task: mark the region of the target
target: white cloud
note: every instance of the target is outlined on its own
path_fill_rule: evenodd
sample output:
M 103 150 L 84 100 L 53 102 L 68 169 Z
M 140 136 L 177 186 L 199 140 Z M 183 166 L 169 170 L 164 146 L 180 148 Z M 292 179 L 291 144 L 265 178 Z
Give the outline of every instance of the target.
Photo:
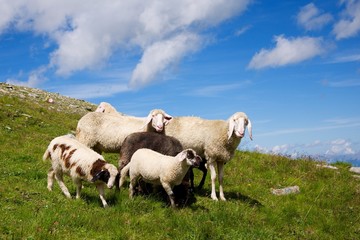
M 326 152 L 325 154 L 328 155 L 351 155 L 355 154 L 355 152 L 352 148 L 352 146 L 351 142 L 347 141 L 344 139 L 338 139 L 330 142 L 330 147 Z
M 325 14 L 327 13 L 322 14 L 320 10 L 312 3 L 310 3 L 300 9 L 300 11 L 297 16 L 297 20 L 298 24 L 305 28 L 307 30 L 318 30 L 320 29 L 327 24 L 332 20 L 332 18 L 331 14 Z
M 355 62 L 360 61 L 360 54 L 353 54 L 351 55 L 350 55 L 338 57 L 329 63 L 340 63 Z
M 263 153 L 270 154 L 290 156 L 292 158 L 297 158 L 305 156 L 309 156 L 315 159 L 331 161 L 341 160 L 342 158 L 343 161 L 359 159 L 360 152 L 355 150 L 351 141 L 343 139 L 337 139 L 332 141 L 324 141 L 317 140 L 311 143 L 301 144 L 302 143 L 294 144 L 286 144 L 278 145 L 270 147 L 265 147 L 258 145 L 255 146 L 253 150 Z
M 157 42 L 145 50 L 140 62 L 136 67 L 132 75 L 130 83 L 130 87 L 139 87 L 143 86 L 147 84 L 154 79 L 155 79 L 158 74 L 163 71 L 170 66 L 176 63 L 186 55 L 199 49 L 200 42 L 200 38 L 196 35 L 189 33 L 185 33 L 174 37 L 171 39 Z
M 325 52 L 324 44 L 322 39 L 320 38 L 305 37 L 293 38 L 288 39 L 282 36 L 276 36 L 275 39 L 276 44 L 275 48 L 269 50 L 265 49 L 261 49 L 260 52 L 256 53 L 250 62 L 248 67 L 252 69 L 259 69 L 267 67 L 277 67 L 301 62 L 319 55 Z
M 358 0 L 344 0 L 343 3 L 345 3 L 346 7 L 346 8 L 343 13 L 343 17 L 334 25 L 333 32 L 338 40 L 347 38 L 352 37 L 356 35 L 360 32 L 360 1 Z
M 353 80 L 349 80 L 333 81 L 329 81 L 325 80 L 322 82 L 324 86 L 331 87 L 339 88 L 354 87 L 360 86 L 360 78 L 359 80 L 351 79 Z
M 358 121 L 354 121 L 348 122 L 344 124 L 334 124 L 326 126 L 315 127 L 307 128 L 297 128 L 285 129 L 268 132 L 258 133 L 257 136 L 276 136 L 290 134 L 306 132 L 322 131 L 334 129 L 348 128 L 351 127 L 360 127 L 360 121 L 356 120 Z
M 252 26 L 250 25 L 246 25 L 248 26 L 245 26 L 241 28 L 235 32 L 235 36 L 239 36 L 243 34 L 249 30 Z
M 187 55 L 199 49 L 205 39 L 202 36 L 203 31 L 241 13 L 249 5 L 250 0 L 218 0 L 214 1 L 202 0 L 195 1 L 189 0 L 178 1 L 174 0 L 165 1 L 150 0 L 146 1 L 138 0 L 108 1 L 68 0 L 50 0 L 46 1 L 38 0 L 29 1 L 25 0 L 0 0 L 0 4 L 2 11 L 0 18 L 0 34 L 9 29 L 14 29 L 20 31 L 31 31 L 45 36 L 54 41 L 57 47 L 50 55 L 50 65 L 59 75 L 69 75 L 81 70 L 98 68 L 106 64 L 107 60 L 116 52 L 130 50 L 133 54 L 134 50 L 141 56 L 141 62 L 136 66 L 131 81 L 132 86 L 142 85 L 151 82 L 163 71 L 174 63 L 180 61 Z M 162 66 L 155 66 L 152 57 L 159 64 L 165 64 Z
M 217 95 L 218 94 L 222 94 L 227 91 L 235 90 L 236 89 L 243 88 L 250 85 L 251 83 L 251 81 L 244 81 L 240 83 L 230 84 L 216 85 L 208 86 L 201 88 L 195 90 L 190 93 L 192 95 L 196 95 L 212 97 Z
M 106 83 L 88 84 L 73 84 L 75 85 L 70 84 L 62 86 L 56 86 L 56 91 L 65 96 L 71 97 L 79 99 L 88 99 L 100 97 L 106 97 L 111 96 L 116 93 L 129 91 L 129 89 L 126 83 L 112 82 L 104 82 Z
M 44 74 L 47 70 L 47 68 L 46 66 L 42 66 L 37 69 L 30 72 L 28 79 L 26 82 L 17 79 L 11 78 L 7 79 L 6 82 L 6 83 L 11 84 L 24 86 L 29 87 L 35 87 L 44 82 L 48 80 L 47 79 L 44 75 Z

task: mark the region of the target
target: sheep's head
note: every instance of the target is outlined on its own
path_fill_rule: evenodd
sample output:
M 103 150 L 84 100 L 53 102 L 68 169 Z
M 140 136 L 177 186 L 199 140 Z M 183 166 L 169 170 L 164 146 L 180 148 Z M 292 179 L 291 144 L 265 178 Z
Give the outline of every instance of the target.
M 98 181 L 102 181 L 106 183 L 108 188 L 112 189 L 111 188 L 115 185 L 115 182 L 117 178 L 119 175 L 118 169 L 113 165 L 111 164 L 106 164 L 101 171 L 96 174 L 91 181 L 93 182 Z
M 115 108 L 110 104 L 106 102 L 101 102 L 98 106 L 96 110 L 95 111 L 95 112 L 108 113 L 112 113 L 117 112 Z
M 196 152 L 192 149 L 187 149 L 185 150 L 184 150 L 177 155 L 178 159 L 180 162 L 186 160 L 186 164 L 190 166 L 197 167 L 199 167 L 202 160 L 202 158 L 196 154 Z
M 108 164 L 105 166 L 110 175 L 108 180 L 107 182 L 107 186 L 110 190 L 115 184 L 116 180 L 120 179 L 119 178 L 120 173 L 119 172 L 117 168 L 118 167 L 116 167 L 112 164 Z
M 161 132 L 164 130 L 164 126 L 167 125 L 172 118 L 173 117 L 169 115 L 162 110 L 160 109 L 155 109 L 151 111 L 150 112 L 145 121 L 145 126 L 151 123 L 151 125 L 156 131 L 157 132 Z
M 230 139 L 233 133 L 234 134 L 241 139 L 243 136 L 244 138 L 246 126 L 248 128 L 249 136 L 252 141 L 252 127 L 250 119 L 249 119 L 245 113 L 241 112 L 237 112 L 230 117 L 228 121 L 229 125 L 228 132 L 228 139 Z

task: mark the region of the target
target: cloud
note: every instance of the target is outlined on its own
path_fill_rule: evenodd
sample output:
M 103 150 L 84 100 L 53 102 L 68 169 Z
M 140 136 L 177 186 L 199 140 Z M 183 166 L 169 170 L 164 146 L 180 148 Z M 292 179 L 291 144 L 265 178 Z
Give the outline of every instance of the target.
M 132 75 L 130 83 L 130 87 L 141 87 L 148 84 L 151 81 L 156 78 L 156 76 L 170 66 L 178 62 L 186 55 L 199 49 L 199 47 L 201 40 L 197 35 L 189 33 L 184 33 L 174 37 L 174 38 L 162 41 L 157 42 L 145 50 L 140 62 L 137 65 Z
M 353 142 L 343 139 L 338 139 L 330 141 L 323 141 L 317 140 L 311 143 L 307 144 L 300 144 L 302 143 L 294 144 L 286 144 L 278 145 L 270 147 L 265 147 L 258 145 L 255 146 L 253 150 L 259 152 L 269 154 L 282 155 L 289 156 L 295 159 L 300 157 L 309 156 L 315 159 L 331 161 L 331 162 L 336 161 L 340 159 L 347 161 L 348 160 L 354 160 L 360 156 L 360 152 L 356 152 L 353 147 Z
M 221 0 L 213 1 L 201 0 L 197 1 L 187 0 L 182 1 L 170 0 L 165 2 L 154 0 L 93 1 L 81 0 L 76 1 L 68 0 L 31 1 L 23 0 L 10 1 L 0 0 L 2 11 L 0 18 L 0 34 L 9 30 L 28 31 L 43 35 L 55 43 L 56 48 L 50 55 L 49 66 L 55 69 L 56 73 L 63 76 L 70 75 L 78 71 L 102 67 L 115 54 L 126 51 L 137 54 L 141 60 L 133 71 L 130 85 L 135 88 L 151 82 L 162 72 L 188 55 L 200 49 L 205 40 L 203 34 L 208 28 L 216 26 L 226 20 L 238 15 L 246 9 L 251 0 Z M 159 66 L 154 64 L 165 64 Z
M 126 83 L 112 82 L 104 82 L 106 83 L 88 84 L 76 84 L 72 85 L 72 84 L 57 86 L 55 87 L 56 91 L 60 93 L 65 96 L 71 97 L 79 99 L 88 99 L 100 97 L 107 97 L 111 96 L 116 93 L 129 91 L 129 89 Z M 50 90 L 52 89 L 47 89 Z
M 248 26 L 245 26 L 241 28 L 235 32 L 235 36 L 239 36 L 243 34 L 249 30 L 252 26 L 250 25 L 246 25 Z
M 251 84 L 251 81 L 244 81 L 241 83 L 230 84 L 216 85 L 208 86 L 201 88 L 195 90 L 190 93 L 192 95 L 196 95 L 212 97 L 217 95 L 218 94 L 222 94 L 223 92 L 230 91 L 236 89 L 243 88 Z
M 303 27 L 307 30 L 318 30 L 320 29 L 327 24 L 333 19 L 331 14 L 322 14 L 320 10 L 312 3 L 310 3 L 301 8 L 300 11 L 297 16 L 297 21 L 299 25 Z
M 261 49 L 260 52 L 256 53 L 250 62 L 247 68 L 254 69 L 259 69 L 269 67 L 278 67 L 301 62 L 322 54 L 325 52 L 324 42 L 321 38 L 303 37 L 286 39 L 285 37 L 281 36 L 276 36 L 275 39 L 276 44 L 275 48 L 269 50 L 265 49 Z
M 30 72 L 28 79 L 26 82 L 18 80 L 19 79 L 10 78 L 6 80 L 6 83 L 11 84 L 24 86 L 29 87 L 35 87 L 44 82 L 48 80 L 44 75 L 47 70 L 47 68 L 46 66 L 42 66 L 37 69 Z
M 334 33 L 337 40 L 338 40 L 347 38 L 352 37 L 358 34 L 360 30 L 360 1 L 358 0 L 343 0 L 342 3 L 346 5 L 344 10 L 342 14 L 343 17 L 335 24 L 333 30 L 333 35 Z
M 322 83 L 324 86 L 331 87 L 339 88 L 354 87 L 360 86 L 360 79 L 358 80 L 350 80 L 334 81 L 330 81 L 326 80 L 322 81 Z
M 347 122 L 346 124 L 335 124 L 327 126 L 316 127 L 308 128 L 299 128 L 285 129 L 268 132 L 258 133 L 257 136 L 276 136 L 289 134 L 307 132 L 322 131 L 327 130 L 344 128 L 355 127 L 360 127 L 360 121 L 356 120 L 358 121 Z
M 329 150 L 327 150 L 325 154 L 328 155 L 354 155 L 355 153 L 355 152 L 352 148 L 352 143 L 343 139 L 336 139 L 338 140 L 331 141 Z
M 360 61 L 360 54 L 353 54 L 351 55 L 350 55 L 338 57 L 329 63 L 340 63 L 355 62 Z

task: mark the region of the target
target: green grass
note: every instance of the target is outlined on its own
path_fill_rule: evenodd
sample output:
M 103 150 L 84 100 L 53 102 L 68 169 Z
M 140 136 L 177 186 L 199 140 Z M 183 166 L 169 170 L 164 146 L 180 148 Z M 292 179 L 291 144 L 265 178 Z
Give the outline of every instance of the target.
M 110 206 L 107 210 L 102 207 L 95 186 L 86 183 L 80 200 L 66 199 L 56 184 L 52 193 L 46 189 L 46 174 L 50 164 L 41 160 L 46 147 L 54 137 L 74 131 L 77 123 L 81 116 L 73 113 L 60 112 L 48 109 L 41 104 L 37 104 L 14 97 L 0 95 L 0 216 L 0 239 L 360 239 L 360 180 L 353 177 L 348 170 L 350 165 L 342 163 L 335 164 L 340 170 L 334 170 L 316 167 L 315 162 L 305 159 L 293 160 L 283 157 L 250 152 L 236 152 L 235 156 L 225 167 L 224 189 L 228 202 L 213 202 L 210 197 L 210 180 L 208 175 L 203 191 L 196 193 L 196 202 L 184 208 L 171 209 L 157 196 L 139 196 L 129 201 L 127 187 L 119 195 L 113 190 L 108 190 L 106 197 Z M 298 185 L 301 191 L 298 195 L 274 196 L 269 189 L 284 187 Z M 117 165 L 118 156 L 114 154 L 104 154 L 107 160 Z M 74 195 L 75 188 L 70 179 L 65 177 L 70 192 Z M 194 170 L 198 183 L 201 176 L 200 171 Z

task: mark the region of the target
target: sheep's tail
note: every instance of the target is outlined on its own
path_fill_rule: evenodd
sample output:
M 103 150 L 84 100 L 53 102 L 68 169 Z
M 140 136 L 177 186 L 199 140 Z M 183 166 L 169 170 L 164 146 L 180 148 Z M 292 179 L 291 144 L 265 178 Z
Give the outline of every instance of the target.
M 47 148 L 42 158 L 43 160 L 44 161 L 45 161 L 50 158 L 50 152 Z
M 130 167 L 130 163 L 129 163 L 121 170 L 120 175 L 119 188 L 121 188 L 125 181 L 126 176 L 128 176 L 129 171 Z

